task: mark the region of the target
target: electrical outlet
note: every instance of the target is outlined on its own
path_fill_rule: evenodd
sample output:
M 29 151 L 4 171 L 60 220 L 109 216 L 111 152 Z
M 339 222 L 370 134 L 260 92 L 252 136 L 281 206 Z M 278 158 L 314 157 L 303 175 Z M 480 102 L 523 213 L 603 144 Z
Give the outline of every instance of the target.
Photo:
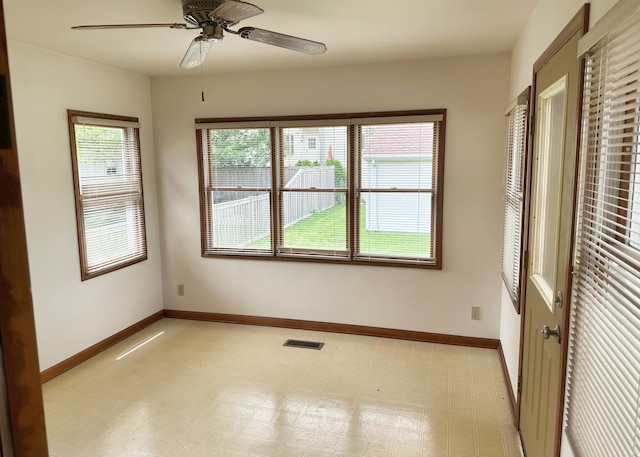
M 474 320 L 480 320 L 480 307 L 476 306 L 473 306 L 471 312 L 471 319 Z
M 178 284 L 177 287 L 177 292 L 178 296 L 184 296 L 185 293 L 184 288 L 184 284 Z

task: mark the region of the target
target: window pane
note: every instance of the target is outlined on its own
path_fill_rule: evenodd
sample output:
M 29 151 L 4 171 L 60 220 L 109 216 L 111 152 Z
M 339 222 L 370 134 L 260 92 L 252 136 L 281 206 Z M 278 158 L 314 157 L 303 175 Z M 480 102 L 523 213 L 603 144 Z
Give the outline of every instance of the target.
M 316 188 L 320 189 L 347 188 L 347 127 L 342 125 L 337 127 L 319 127 L 283 128 L 283 153 L 284 174 L 282 178 L 285 188 L 311 189 Z
M 142 218 L 142 212 L 139 198 L 132 197 L 127 199 L 117 198 L 111 198 L 93 199 L 83 205 L 85 234 L 88 270 L 92 271 L 98 269 L 105 264 L 115 262 L 119 260 L 126 261 L 133 257 L 142 254 L 141 249 L 142 243 L 140 229 Z
M 209 131 L 211 144 L 210 159 L 211 172 L 210 185 L 217 187 L 256 187 L 263 188 L 271 186 L 271 147 L 269 129 L 263 128 L 261 129 L 215 129 Z
M 76 148 L 79 176 L 81 185 L 99 183 L 121 177 L 125 174 L 124 152 L 126 149 L 124 129 L 118 128 L 75 124 L 74 128 L 76 137 Z
M 315 249 L 337 251 L 346 251 L 346 226 L 347 214 L 345 201 L 346 197 L 345 192 L 284 192 L 282 196 L 283 239 L 282 248 Z
M 211 234 L 209 246 L 213 248 L 261 249 L 271 249 L 271 201 L 269 197 L 269 192 L 249 192 L 245 191 L 229 192 L 223 192 L 211 191 L 209 195 L 211 200 L 211 216 L 209 230 Z
M 361 143 L 362 150 L 360 162 L 361 166 L 361 187 L 373 189 L 431 189 L 433 185 L 434 135 L 434 123 L 429 123 L 412 124 L 367 125 L 360 127 Z
M 556 255 L 558 247 L 559 214 L 561 201 L 562 155 L 557 152 L 562 150 L 564 139 L 565 101 L 565 80 L 564 77 L 540 95 L 539 105 L 540 109 L 538 129 L 539 139 L 536 153 L 537 179 L 534 184 L 533 239 L 534 246 L 532 255 L 533 275 L 534 282 L 549 308 L 553 310 L 553 296 L 555 289 L 556 261 Z
M 522 204 L 520 200 L 507 198 L 505 204 L 505 209 L 503 235 L 503 256 L 502 260 L 503 276 L 506 280 L 513 299 L 517 298 L 519 287 L 519 275 L 521 228 L 521 224 Z
M 77 166 L 81 196 L 97 196 L 106 193 L 141 192 L 140 160 L 139 149 L 134 129 L 75 124 L 74 127 L 75 131 Z
M 432 257 L 432 193 L 414 193 L 394 192 L 390 193 L 374 192 L 364 192 L 361 196 L 360 212 L 359 253 L 392 257 L 427 258 Z
M 270 189 L 272 182 L 270 132 L 268 128 L 254 128 L 250 129 L 216 129 L 208 130 L 209 140 L 208 156 L 203 158 L 209 173 L 205 178 L 207 185 L 207 223 L 205 235 L 205 246 L 207 250 L 228 249 L 247 251 L 262 251 L 271 249 L 271 193 L 261 189 Z

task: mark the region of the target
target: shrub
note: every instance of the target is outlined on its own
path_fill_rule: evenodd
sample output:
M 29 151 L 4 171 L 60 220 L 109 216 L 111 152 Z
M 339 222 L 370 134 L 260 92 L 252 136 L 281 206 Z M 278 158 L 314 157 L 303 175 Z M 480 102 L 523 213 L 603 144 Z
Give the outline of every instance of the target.
M 317 161 L 311 161 L 307 159 L 303 159 L 305 160 L 298 160 L 295 165 L 296 166 L 318 166 L 321 164 Z
M 336 187 L 346 187 L 346 174 L 344 168 L 342 164 L 339 160 L 335 159 L 326 159 L 326 166 L 334 166 L 335 172 L 335 183 Z

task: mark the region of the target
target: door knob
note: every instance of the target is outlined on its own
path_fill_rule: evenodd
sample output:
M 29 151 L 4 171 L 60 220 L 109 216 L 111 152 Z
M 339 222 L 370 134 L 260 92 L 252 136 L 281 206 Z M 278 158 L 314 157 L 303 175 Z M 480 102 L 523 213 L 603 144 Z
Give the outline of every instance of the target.
M 561 341 L 561 331 L 559 325 L 555 325 L 557 326 L 552 330 L 549 326 L 545 324 L 542 328 L 541 332 L 543 339 L 549 339 L 550 336 L 555 336 L 559 344 Z

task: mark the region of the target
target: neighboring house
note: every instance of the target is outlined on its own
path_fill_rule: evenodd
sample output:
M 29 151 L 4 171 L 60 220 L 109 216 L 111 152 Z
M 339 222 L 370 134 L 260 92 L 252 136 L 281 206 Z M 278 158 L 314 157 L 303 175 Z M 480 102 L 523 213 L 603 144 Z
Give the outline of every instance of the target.
M 307 127 L 303 128 L 290 128 L 286 129 L 284 137 L 285 159 L 285 166 L 293 166 L 301 160 L 316 161 L 320 164 L 325 163 L 327 159 L 333 158 L 339 160 L 346 168 L 347 160 L 347 130 L 343 127 Z
M 79 174 L 82 176 L 89 176 L 96 180 L 102 177 L 106 177 L 114 175 L 123 175 L 123 165 L 122 161 L 115 161 L 115 160 L 108 163 L 103 162 L 101 163 L 78 163 Z
M 420 234 L 431 233 L 432 193 L 383 193 L 373 191 L 377 189 L 418 189 L 423 190 L 432 188 L 433 178 L 432 174 L 433 146 L 433 124 L 406 124 L 393 126 L 392 129 L 372 126 L 363 135 L 362 166 L 361 187 L 364 191 L 362 196 L 366 209 L 366 229 L 371 231 Z

